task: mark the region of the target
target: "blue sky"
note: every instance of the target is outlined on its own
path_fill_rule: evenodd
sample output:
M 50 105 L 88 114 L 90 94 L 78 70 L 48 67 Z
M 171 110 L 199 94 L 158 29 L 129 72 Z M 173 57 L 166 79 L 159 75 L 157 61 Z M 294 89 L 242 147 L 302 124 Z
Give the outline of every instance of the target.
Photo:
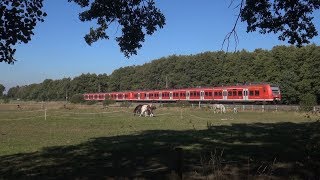
M 90 46 L 86 44 L 83 37 L 95 23 L 82 23 L 78 18 L 78 14 L 82 11 L 76 4 L 67 2 L 67 0 L 44 0 L 44 8 L 48 15 L 43 23 L 39 23 L 35 30 L 35 34 L 32 39 L 28 44 L 21 44 L 17 46 L 16 58 L 18 61 L 13 65 L 9 65 L 4 63 L 0 63 L 0 84 L 4 84 L 7 88 L 17 85 L 22 85 L 41 82 L 45 79 L 59 79 L 65 77 L 74 77 L 84 73 L 94 73 L 99 74 L 104 73 L 111 74 L 113 70 L 123 66 L 140 65 L 155 59 L 175 54 L 180 55 L 196 54 L 207 51 L 216 51 L 220 50 L 224 37 L 231 29 L 236 19 L 236 15 L 238 11 L 228 7 L 230 0 L 202 0 L 198 1 L 190 0 L 178 0 L 172 1 L 160 0 L 156 0 L 157 5 L 166 17 L 166 26 L 158 31 L 152 36 L 147 36 L 142 48 L 138 51 L 138 55 L 133 56 L 129 59 L 125 58 L 114 39 L 119 32 L 114 25 L 107 31 L 111 38 L 107 40 L 100 41 Z M 244 23 L 239 23 L 237 29 L 239 39 L 238 50 L 244 49 L 250 51 L 257 48 L 270 49 L 276 45 L 287 45 L 287 43 L 278 40 L 276 35 L 261 35 L 257 33 L 246 33 L 246 27 Z M 319 36 L 311 41 L 319 45 L 320 41 Z M 317 23 L 317 29 L 320 29 Z

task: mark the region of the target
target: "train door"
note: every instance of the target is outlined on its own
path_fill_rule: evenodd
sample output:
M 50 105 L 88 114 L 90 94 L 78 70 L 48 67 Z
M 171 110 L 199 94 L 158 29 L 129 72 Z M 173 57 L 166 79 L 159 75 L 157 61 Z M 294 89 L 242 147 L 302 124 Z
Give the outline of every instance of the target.
M 116 94 L 116 100 L 118 100 L 118 94 Z
M 186 99 L 189 100 L 190 100 L 190 91 L 186 91 Z
M 140 93 L 138 93 L 138 98 L 136 98 L 140 100 Z
M 146 93 L 146 100 L 149 100 L 149 93 Z
M 169 94 L 170 100 L 174 99 L 173 98 L 173 93 L 171 91 Z
M 227 100 L 227 94 L 228 96 L 227 91 L 228 90 L 223 90 L 222 94 L 223 96 L 223 100 Z
M 248 89 L 243 89 L 243 100 L 247 101 L 248 99 Z
M 204 100 L 204 91 L 200 91 L 200 100 Z
M 162 92 L 159 92 L 159 98 L 161 101 L 162 97 Z

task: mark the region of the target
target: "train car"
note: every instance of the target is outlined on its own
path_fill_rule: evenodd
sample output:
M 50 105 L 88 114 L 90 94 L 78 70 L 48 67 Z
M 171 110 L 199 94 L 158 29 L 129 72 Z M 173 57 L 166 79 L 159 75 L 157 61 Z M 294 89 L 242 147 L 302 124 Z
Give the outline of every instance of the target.
M 259 84 L 250 84 L 240 85 L 226 86 L 198 88 L 171 89 L 157 90 L 146 90 L 119 92 L 95 93 L 84 93 L 84 99 L 88 101 L 92 100 L 101 101 L 108 99 L 119 101 L 146 102 L 166 102 L 187 101 L 191 101 L 215 102 L 219 102 L 223 103 L 230 102 L 277 102 L 281 101 L 281 94 L 279 86 L 274 85 L 265 83 Z

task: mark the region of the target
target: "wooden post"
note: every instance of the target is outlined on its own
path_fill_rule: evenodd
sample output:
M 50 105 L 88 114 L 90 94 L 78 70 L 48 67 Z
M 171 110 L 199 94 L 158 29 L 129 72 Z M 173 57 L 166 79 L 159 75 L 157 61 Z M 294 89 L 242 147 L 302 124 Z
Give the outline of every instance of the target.
M 47 120 L 47 108 L 45 108 L 45 120 Z

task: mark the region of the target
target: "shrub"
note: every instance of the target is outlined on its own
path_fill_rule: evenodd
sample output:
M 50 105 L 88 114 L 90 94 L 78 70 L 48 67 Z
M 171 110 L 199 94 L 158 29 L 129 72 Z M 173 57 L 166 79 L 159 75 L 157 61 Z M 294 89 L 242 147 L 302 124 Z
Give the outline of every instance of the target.
M 176 107 L 190 107 L 191 106 L 189 102 L 187 101 L 177 101 L 176 105 L 178 106 Z
M 10 102 L 9 98 L 4 98 L 3 101 L 3 103 L 8 104 Z
M 302 95 L 300 99 L 300 106 L 301 110 L 305 111 L 309 111 L 313 110 L 313 107 L 317 105 L 317 100 L 315 95 L 313 94 L 307 93 L 309 94 Z
M 111 99 L 104 99 L 106 100 L 102 101 L 103 106 L 108 106 L 112 104 L 116 103 L 116 101 Z
M 85 102 L 82 94 L 76 94 L 72 96 L 70 100 L 70 102 L 76 104 Z
M 123 102 L 121 102 L 120 107 L 127 107 L 127 108 L 131 106 L 131 102 L 125 101 Z
M 93 105 L 97 103 L 98 103 L 98 101 L 92 100 L 88 101 L 86 101 L 86 104 L 89 105 Z

